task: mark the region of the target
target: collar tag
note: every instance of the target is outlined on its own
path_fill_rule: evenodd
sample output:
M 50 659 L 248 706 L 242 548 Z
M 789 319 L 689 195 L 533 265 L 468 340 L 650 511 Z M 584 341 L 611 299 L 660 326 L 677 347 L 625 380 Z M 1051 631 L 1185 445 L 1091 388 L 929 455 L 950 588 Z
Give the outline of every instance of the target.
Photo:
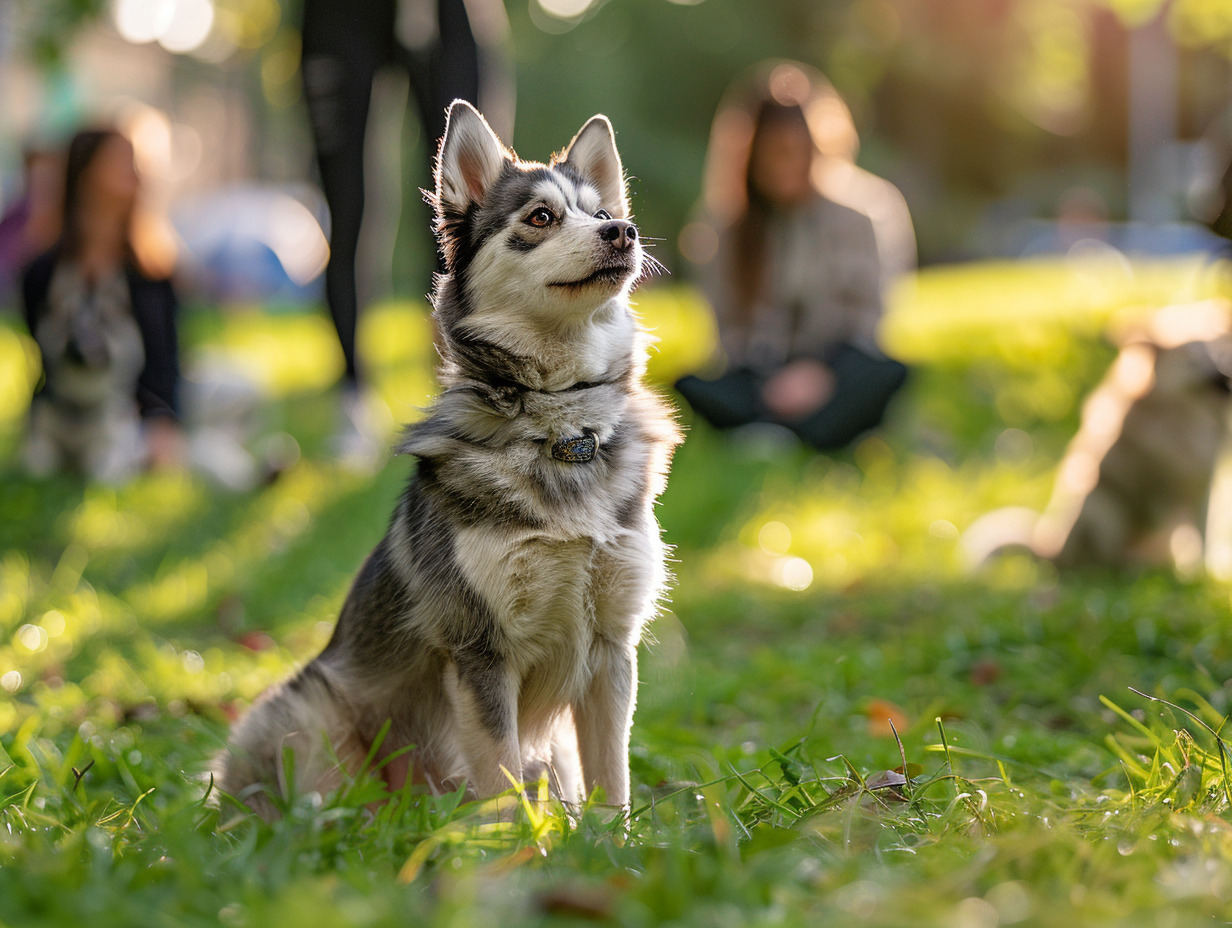
M 594 433 L 587 429 L 581 436 L 563 437 L 555 441 L 551 448 L 551 454 L 554 459 L 568 463 L 583 463 L 591 461 L 595 455 L 597 447 L 597 443 Z

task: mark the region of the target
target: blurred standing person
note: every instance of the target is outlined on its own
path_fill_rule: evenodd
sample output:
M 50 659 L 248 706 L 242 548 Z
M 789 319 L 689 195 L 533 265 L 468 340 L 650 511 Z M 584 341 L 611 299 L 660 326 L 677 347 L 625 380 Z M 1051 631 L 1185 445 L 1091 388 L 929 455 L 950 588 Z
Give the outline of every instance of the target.
M 343 352 L 342 419 L 334 441 L 339 459 L 362 468 L 373 466 L 381 453 L 378 419 L 385 418 L 363 391 L 363 375 L 356 354 L 357 305 L 356 259 L 364 208 L 365 135 L 373 83 L 378 71 L 390 65 L 406 71 L 431 159 L 444 131 L 445 109 L 457 97 L 481 107 L 498 131 L 508 137 L 512 126 L 512 81 L 499 65 L 508 27 L 502 0 L 304 0 L 302 24 L 302 76 L 322 187 L 330 213 L 330 256 L 326 271 L 326 299 Z
M 755 78 L 730 90 L 714 119 L 708 153 L 703 225 L 712 246 L 696 256 L 702 287 L 714 310 L 728 369 L 714 381 L 686 375 L 675 387 L 698 413 L 720 429 L 767 421 L 790 429 L 811 446 L 825 450 L 841 448 L 881 421 L 889 400 L 906 379 L 906 367 L 882 354 L 876 340 L 887 280 L 873 223 L 868 216 L 825 195 L 818 185 L 823 155 L 815 128 L 822 104 L 834 95 L 829 83 L 803 64 L 777 62 L 761 68 Z
M 178 422 L 180 373 L 176 325 L 178 301 L 169 277 L 174 255 L 139 211 L 140 182 L 131 142 L 117 130 L 108 128 L 80 131 L 69 144 L 65 168 L 61 230 L 58 242 L 28 266 L 21 282 L 26 321 L 42 355 L 43 379 L 32 401 L 25 460 L 35 474 L 70 468 L 106 482 L 122 482 L 144 467 L 172 467 L 184 463 L 185 445 Z

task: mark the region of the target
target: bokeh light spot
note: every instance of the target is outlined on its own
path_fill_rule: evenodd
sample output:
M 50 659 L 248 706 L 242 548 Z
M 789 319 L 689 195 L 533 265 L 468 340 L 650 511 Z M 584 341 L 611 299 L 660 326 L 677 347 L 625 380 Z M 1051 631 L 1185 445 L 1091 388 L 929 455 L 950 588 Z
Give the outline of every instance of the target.
M 807 589 L 813 584 L 813 570 L 809 562 L 799 557 L 787 557 L 779 560 L 776 565 L 774 573 L 774 579 L 777 585 L 786 589 L 799 592 Z
M 174 53 L 188 53 L 200 48 L 212 34 L 215 18 L 214 0 L 115 0 L 112 7 L 113 22 L 122 38 L 135 44 L 144 44 L 156 41 L 165 49 Z
M 17 636 L 18 643 L 29 652 L 36 653 L 40 652 L 46 648 L 48 643 L 48 632 L 40 626 L 25 624 L 18 629 Z
M 540 7 L 550 15 L 560 19 L 574 19 L 584 15 L 593 4 L 594 0 L 538 0 Z
M 44 614 L 40 624 L 46 630 L 48 637 L 55 638 L 61 636 L 64 632 L 66 628 L 66 621 L 64 616 L 59 610 L 50 610 Z
M 184 53 L 191 52 L 203 45 L 209 36 L 213 26 L 215 13 L 212 0 L 177 0 L 171 20 L 159 39 L 159 44 L 172 53 Z
M 790 527 L 779 521 L 773 520 L 764 524 L 758 532 L 758 545 L 766 554 L 779 555 L 785 554 L 790 548 L 792 537 Z
M 176 4 L 175 0 L 116 0 L 113 9 L 113 20 L 118 31 L 124 39 L 135 44 L 142 44 L 154 41 L 164 34 L 173 20 Z

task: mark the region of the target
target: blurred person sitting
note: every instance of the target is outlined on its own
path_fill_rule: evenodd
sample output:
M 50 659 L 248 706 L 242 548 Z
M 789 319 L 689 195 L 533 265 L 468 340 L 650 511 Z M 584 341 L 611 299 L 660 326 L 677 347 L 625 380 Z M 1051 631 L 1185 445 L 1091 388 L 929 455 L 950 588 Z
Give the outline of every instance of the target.
M 68 468 L 108 483 L 123 482 L 144 467 L 172 467 L 184 463 L 184 444 L 179 424 L 179 361 L 176 325 L 178 301 L 169 277 L 170 259 L 137 230 L 140 183 L 131 142 L 115 128 L 80 131 L 71 141 L 66 160 L 61 234 L 56 245 L 29 264 L 21 283 L 26 322 L 40 350 L 44 377 L 31 403 L 25 462 L 36 475 Z
M 885 356 L 876 345 L 876 329 L 883 313 L 883 288 L 887 282 L 873 221 L 867 215 L 826 196 L 818 186 L 822 156 L 812 122 L 833 93 L 826 81 L 804 66 L 784 61 L 762 69 L 754 80 L 731 90 L 714 118 L 708 155 L 703 227 L 712 230 L 710 254 L 697 254 L 700 283 L 714 310 L 728 369 L 714 381 L 686 375 L 675 386 L 690 405 L 714 426 L 727 429 L 765 421 L 785 427 L 812 446 L 822 450 L 841 448 L 881 421 L 890 398 L 906 379 L 906 366 Z
M 64 166 L 62 152 L 48 146 L 30 145 L 23 152 L 22 189 L 16 200 L 5 211 L 0 220 L 0 298 L 8 293 L 11 286 L 16 286 L 26 266 L 37 256 L 50 248 L 59 239 L 62 204 L 62 193 Z

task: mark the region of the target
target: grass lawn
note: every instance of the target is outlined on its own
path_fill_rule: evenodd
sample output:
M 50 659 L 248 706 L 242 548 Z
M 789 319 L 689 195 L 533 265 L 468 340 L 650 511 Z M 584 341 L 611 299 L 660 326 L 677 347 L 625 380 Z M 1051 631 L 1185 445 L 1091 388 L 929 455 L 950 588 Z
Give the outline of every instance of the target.
M 339 367 L 323 315 L 198 314 L 184 327 L 191 358 L 225 357 L 257 378 L 271 396 L 268 428 L 290 431 L 304 449 L 300 462 L 267 489 L 232 496 L 188 475 L 151 475 L 119 490 L 21 477 L 12 457 L 29 388 L 28 344 L 13 325 L 0 329 L 0 926 L 662 925 L 1101 925 L 1212 925 L 1232 922 L 1232 754 L 1217 732 L 1232 709 L 1232 589 L 1210 579 L 1151 574 L 1067 576 L 1019 557 L 974 574 L 963 565 L 958 536 L 980 514 L 1003 504 L 1042 506 L 1083 397 L 1113 356 L 1100 333 L 1145 306 L 1232 290 L 1227 269 L 1184 262 L 1133 266 L 1114 263 L 983 266 L 928 271 L 897 295 L 885 340 L 915 371 L 882 431 L 835 457 L 691 428 L 659 512 L 675 554 L 676 591 L 644 647 L 632 756 L 634 812 L 627 824 L 526 801 L 514 822 L 498 823 L 484 806 L 400 793 L 383 804 L 366 778 L 331 797 L 291 796 L 282 822 L 219 821 L 205 771 L 238 711 L 323 645 L 354 570 L 381 534 L 410 464 L 398 458 L 369 479 L 338 470 L 322 452 L 334 413 L 328 388 Z M 367 316 L 362 344 L 397 418 L 410 418 L 431 392 L 429 331 L 418 307 L 390 304 Z M 644 293 L 640 310 L 662 339 L 651 373 L 665 384 L 705 356 L 712 338 L 694 296 L 680 288 Z

